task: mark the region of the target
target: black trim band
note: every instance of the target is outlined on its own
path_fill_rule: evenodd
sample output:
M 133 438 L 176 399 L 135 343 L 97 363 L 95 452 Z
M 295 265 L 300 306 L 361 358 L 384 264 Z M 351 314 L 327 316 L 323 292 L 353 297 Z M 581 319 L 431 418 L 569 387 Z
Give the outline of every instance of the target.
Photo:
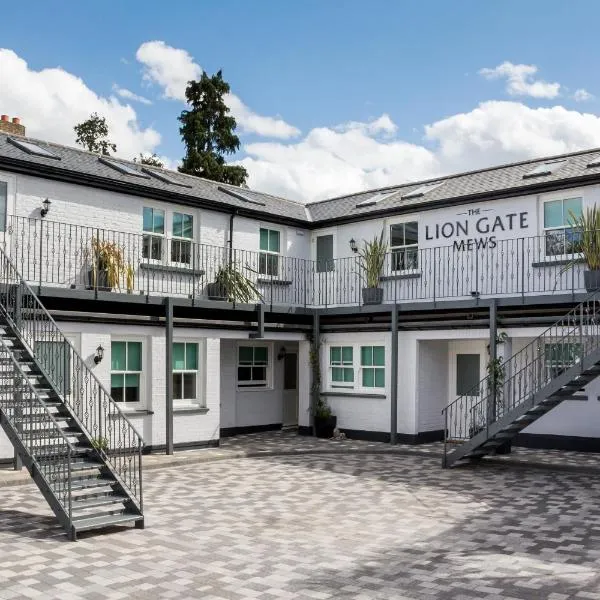
M 222 428 L 220 430 L 220 437 L 223 438 L 246 434 L 263 432 L 270 431 L 281 430 L 282 426 L 282 423 L 271 424 L 250 426 L 245 426 Z
M 528 448 L 566 450 L 571 451 L 600 453 L 600 437 L 595 438 L 589 437 L 569 436 L 546 434 L 530 434 L 522 433 L 517 435 L 513 443 L 514 446 L 519 446 Z

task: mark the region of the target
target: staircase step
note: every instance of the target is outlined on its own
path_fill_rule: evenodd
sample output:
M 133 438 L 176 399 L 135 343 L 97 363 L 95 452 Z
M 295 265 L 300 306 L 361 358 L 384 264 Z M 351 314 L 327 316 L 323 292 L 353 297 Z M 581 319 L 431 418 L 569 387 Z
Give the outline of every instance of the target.
M 81 477 L 72 477 L 71 489 L 74 491 L 78 491 L 89 490 L 91 494 L 93 489 L 95 493 L 101 493 L 97 490 L 105 489 L 112 490 L 111 486 L 115 484 L 115 479 L 110 479 L 106 477 L 91 477 L 87 478 Z
M 133 523 L 137 521 L 143 520 L 143 516 L 135 513 L 126 512 L 119 515 L 108 515 L 83 517 L 72 521 L 77 532 L 101 528 L 107 528 L 112 526 L 123 525 L 129 523 Z
M 73 497 L 72 507 L 73 511 L 82 511 L 104 507 L 116 507 L 121 505 L 120 511 L 124 508 L 123 504 L 128 500 L 127 496 L 116 494 L 113 490 L 112 495 L 108 495 L 95 497 Z M 77 516 L 81 516 L 80 512 Z

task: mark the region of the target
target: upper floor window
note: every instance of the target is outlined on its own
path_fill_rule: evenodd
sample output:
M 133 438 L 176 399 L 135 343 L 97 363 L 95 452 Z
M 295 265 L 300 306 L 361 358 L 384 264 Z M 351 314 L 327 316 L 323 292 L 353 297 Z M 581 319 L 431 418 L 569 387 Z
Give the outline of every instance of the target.
M 390 245 L 392 260 L 392 271 L 400 271 L 418 268 L 418 222 L 414 221 L 399 223 L 390 225 Z
M 171 242 L 171 261 L 190 265 L 191 259 L 193 232 L 193 216 L 186 214 L 175 212 L 173 214 L 173 225 L 172 232 L 173 238 Z
M 143 235 L 143 245 L 142 256 L 147 259 L 162 260 L 162 249 L 163 239 L 165 232 L 165 211 L 155 208 L 143 207 L 143 231 L 150 235 Z
M 263 228 L 260 228 L 260 245 L 259 266 L 259 275 L 278 276 L 279 272 L 280 235 L 280 231 Z
M 333 250 L 334 246 L 334 236 L 330 234 L 328 235 L 317 236 L 316 241 L 316 269 L 318 273 L 325 272 L 329 272 L 334 270 Z
M 543 206 L 543 211 L 545 242 L 545 252 L 547 256 L 563 255 L 578 252 L 578 248 L 580 239 L 580 234 L 573 228 L 574 222 L 574 218 L 579 218 L 582 214 L 582 198 L 570 198 L 566 199 L 554 200 L 545 202 Z

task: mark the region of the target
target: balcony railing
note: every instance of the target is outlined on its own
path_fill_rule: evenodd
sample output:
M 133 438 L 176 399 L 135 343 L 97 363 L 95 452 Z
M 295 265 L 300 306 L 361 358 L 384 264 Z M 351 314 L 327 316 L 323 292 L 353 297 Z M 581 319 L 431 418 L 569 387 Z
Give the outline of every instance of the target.
M 10 217 L 5 243 L 9 254 L 26 281 L 39 285 L 139 294 L 180 296 L 196 299 L 219 299 L 220 294 L 214 283 L 221 268 L 231 264 L 255 284 L 264 303 L 312 307 L 322 307 L 363 304 L 362 291 L 364 284 L 358 256 L 319 262 L 255 251 L 200 244 L 187 239 L 149 234 L 137 234 L 23 217 Z M 467 298 L 536 295 L 583 291 L 585 266 L 577 254 L 552 254 L 545 237 L 538 236 L 496 241 L 494 247 L 470 248 L 466 245 L 418 249 L 393 250 L 387 254 L 381 278 L 384 303 L 394 303 Z M 105 279 L 105 265 L 99 263 L 93 247 L 97 242 L 113 244 L 129 273 L 122 272 L 117 285 L 110 285 Z

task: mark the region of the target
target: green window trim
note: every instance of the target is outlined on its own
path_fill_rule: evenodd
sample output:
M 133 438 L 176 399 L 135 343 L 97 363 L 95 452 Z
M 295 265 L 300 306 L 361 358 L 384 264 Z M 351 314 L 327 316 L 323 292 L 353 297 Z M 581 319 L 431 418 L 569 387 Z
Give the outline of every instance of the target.
M 361 379 L 361 384 L 363 388 L 385 388 L 385 346 L 360 346 L 360 353 Z
M 259 274 L 273 277 L 279 276 L 279 263 L 281 244 L 280 231 L 263 228 L 259 228 L 259 250 L 260 248 L 258 271 Z
M 132 341 L 111 341 L 111 395 L 116 402 L 135 403 L 141 401 L 141 377 L 143 365 L 142 360 L 142 342 Z

